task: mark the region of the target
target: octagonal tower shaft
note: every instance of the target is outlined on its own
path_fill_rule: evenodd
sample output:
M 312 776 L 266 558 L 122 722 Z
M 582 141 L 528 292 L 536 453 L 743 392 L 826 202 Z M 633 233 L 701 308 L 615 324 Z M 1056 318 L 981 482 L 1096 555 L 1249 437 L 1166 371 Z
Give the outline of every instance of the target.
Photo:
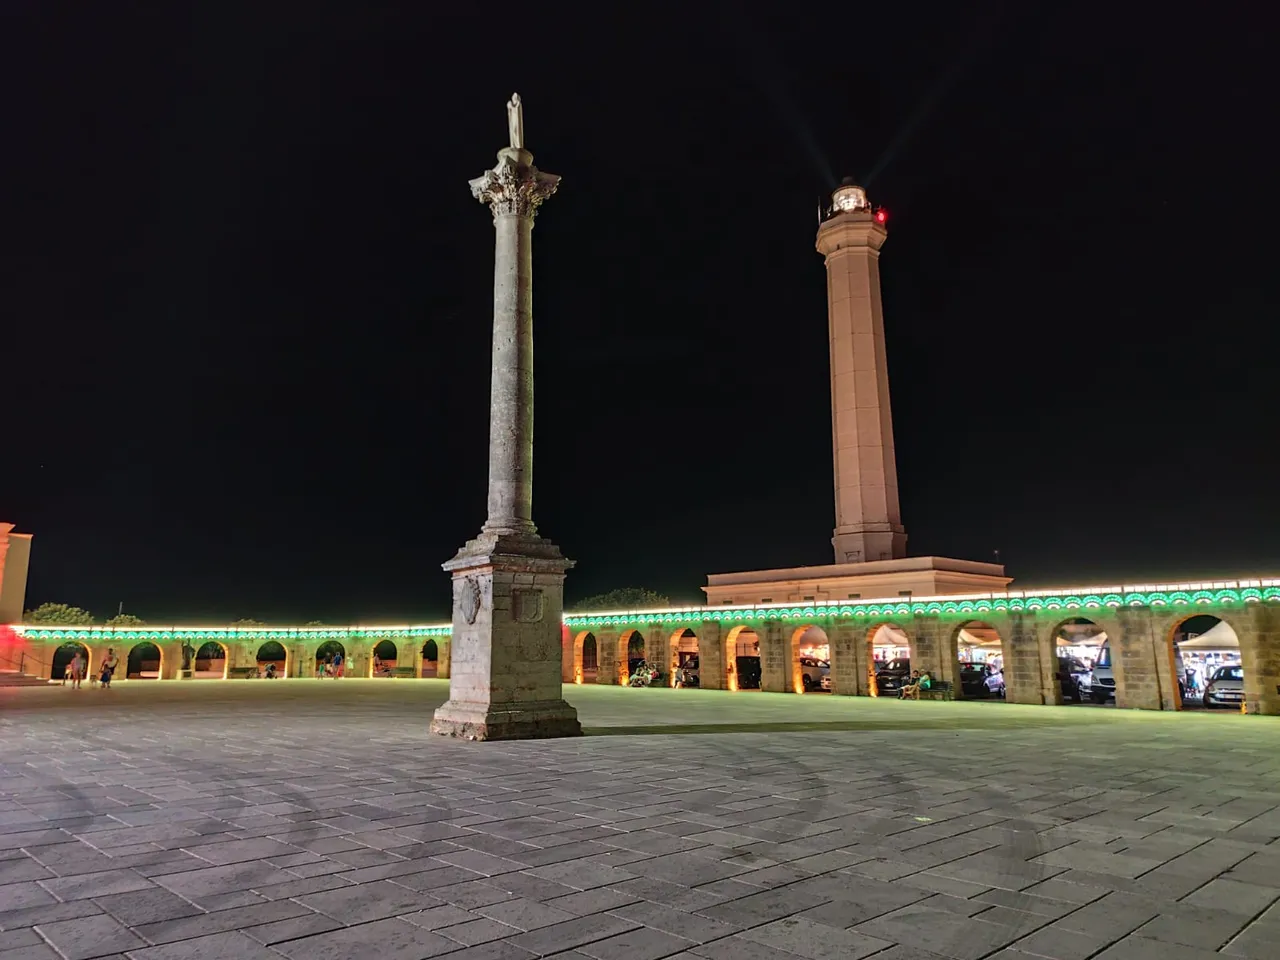
M 818 230 L 816 247 L 825 257 L 827 275 L 836 527 L 832 539 L 836 564 L 905 558 L 907 536 L 901 523 L 878 263 L 879 251 L 888 233 L 864 201 L 859 209 L 843 209 L 837 204 Z

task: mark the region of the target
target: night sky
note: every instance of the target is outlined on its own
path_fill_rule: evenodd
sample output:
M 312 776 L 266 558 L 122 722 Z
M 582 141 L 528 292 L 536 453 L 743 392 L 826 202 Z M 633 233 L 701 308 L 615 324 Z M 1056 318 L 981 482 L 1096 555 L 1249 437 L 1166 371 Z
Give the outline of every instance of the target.
M 537 405 L 535 522 L 575 560 L 566 599 L 637 584 L 695 603 L 706 573 L 830 562 L 833 513 L 824 267 L 814 248 L 817 202 L 845 175 L 856 175 L 890 217 L 881 263 L 902 508 L 911 554 L 1003 560 L 1020 586 L 1280 572 L 1276 368 L 1280 279 L 1275 269 L 1272 36 L 1260 19 L 1215 3 L 1182 20 L 1170 8 L 1130 5 L 785 5 L 768 17 L 708 5 L 462 5 L 442 15 L 435 4 L 55 4 L 7 4 L 2 313 L 6 421 L 0 517 L 35 535 L 27 605 L 64 601 L 110 616 L 119 604 L 150 621 L 381 622 L 448 618 L 449 583 L 440 566 L 484 521 L 493 240 L 491 217 L 467 189 L 506 142 L 505 100 L 518 89 L 537 165 L 565 178 L 534 230 Z

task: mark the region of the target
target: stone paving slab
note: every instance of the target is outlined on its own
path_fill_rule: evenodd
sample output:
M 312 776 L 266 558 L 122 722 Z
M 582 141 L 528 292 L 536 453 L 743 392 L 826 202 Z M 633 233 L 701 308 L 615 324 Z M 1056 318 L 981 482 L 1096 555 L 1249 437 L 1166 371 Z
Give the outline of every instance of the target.
M 687 960 L 1201 960 L 1209 956 L 1271 960 L 1280 946 L 1280 723 L 1272 718 L 965 703 L 910 703 L 824 696 L 567 687 L 589 736 L 567 741 L 473 744 L 429 736 L 430 711 L 448 695 L 443 681 L 120 683 L 116 690 L 0 689 L 0 960 L 260 958 Z

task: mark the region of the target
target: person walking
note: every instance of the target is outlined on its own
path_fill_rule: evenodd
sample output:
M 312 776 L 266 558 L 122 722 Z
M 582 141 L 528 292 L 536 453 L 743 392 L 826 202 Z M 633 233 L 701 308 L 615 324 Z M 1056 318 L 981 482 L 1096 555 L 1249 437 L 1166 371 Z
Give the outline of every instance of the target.
M 82 650 L 77 650 L 70 664 L 70 671 L 72 682 L 72 689 L 80 689 L 82 681 L 86 672 L 86 661 Z
M 114 673 L 118 667 L 118 660 L 114 652 L 113 648 L 108 648 L 107 653 L 102 662 L 100 679 L 101 689 L 109 689 Z
M 345 660 L 343 653 L 339 652 L 333 658 L 334 678 L 341 678 L 344 676 Z

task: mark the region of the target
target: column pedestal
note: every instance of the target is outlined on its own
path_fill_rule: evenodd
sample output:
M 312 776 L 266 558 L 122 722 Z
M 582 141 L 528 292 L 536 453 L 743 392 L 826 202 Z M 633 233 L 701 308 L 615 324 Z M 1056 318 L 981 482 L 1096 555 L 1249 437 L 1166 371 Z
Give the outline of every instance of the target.
M 555 545 L 541 537 L 485 533 L 470 542 L 444 568 L 453 574 L 453 632 L 451 640 L 450 699 L 435 712 L 430 730 L 437 734 L 473 740 L 501 740 L 547 738 L 582 735 L 575 709 L 561 698 L 561 650 L 564 577 L 574 562 L 563 557 Z

